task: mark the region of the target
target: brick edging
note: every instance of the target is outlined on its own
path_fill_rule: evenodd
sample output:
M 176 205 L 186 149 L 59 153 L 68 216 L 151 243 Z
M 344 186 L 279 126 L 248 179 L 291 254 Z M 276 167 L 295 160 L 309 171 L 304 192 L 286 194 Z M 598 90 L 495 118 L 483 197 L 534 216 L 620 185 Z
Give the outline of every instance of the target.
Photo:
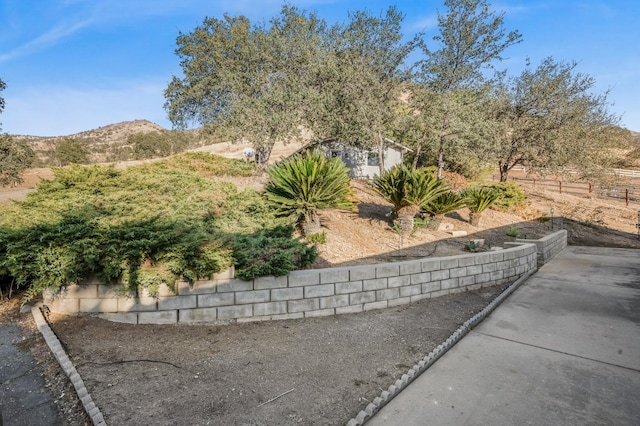
M 384 407 L 389 402 L 410 384 L 414 380 L 423 373 L 478 324 L 482 321 L 500 304 L 536 271 L 530 271 L 514 282 L 504 291 L 490 303 L 481 311 L 468 320 L 461 326 L 445 341 L 439 345 L 398 379 L 395 383 L 389 386 L 388 390 L 384 391 L 353 418 L 349 420 L 346 426 L 362 426 Z
M 107 426 L 102 414 L 93 401 L 91 396 L 88 392 L 83 381 L 78 372 L 69 358 L 56 335 L 50 328 L 41 311 L 41 303 L 31 307 L 31 312 L 39 332 L 41 333 L 47 344 L 64 372 L 70 380 L 74 387 L 78 397 L 82 403 L 85 410 L 95 426 Z

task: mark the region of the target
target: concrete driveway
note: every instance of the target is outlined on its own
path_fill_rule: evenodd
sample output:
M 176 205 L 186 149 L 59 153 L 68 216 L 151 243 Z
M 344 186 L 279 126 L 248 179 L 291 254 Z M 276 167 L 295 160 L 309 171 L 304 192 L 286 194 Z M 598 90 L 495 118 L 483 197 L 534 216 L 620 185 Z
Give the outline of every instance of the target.
M 568 247 L 527 281 L 487 318 L 368 422 L 366 426 L 399 425 L 640 425 L 640 250 L 602 248 Z

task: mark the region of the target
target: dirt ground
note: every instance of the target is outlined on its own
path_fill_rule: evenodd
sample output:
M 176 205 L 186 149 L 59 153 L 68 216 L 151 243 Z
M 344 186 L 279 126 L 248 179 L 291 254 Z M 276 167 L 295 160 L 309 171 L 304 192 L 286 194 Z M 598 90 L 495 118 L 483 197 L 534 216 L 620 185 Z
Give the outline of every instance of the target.
M 343 425 L 469 318 L 482 309 L 502 291 L 504 287 L 491 287 L 479 290 L 429 299 L 407 306 L 363 313 L 310 319 L 211 326 L 163 326 L 115 324 L 89 316 L 75 317 L 50 315 L 49 320 L 83 379 L 95 402 L 110 425 Z M 513 213 L 486 211 L 479 227 L 468 225 L 468 213 L 464 208 L 446 218 L 452 229 L 467 231 L 468 236 L 453 239 L 448 231 L 434 231 L 422 228 L 402 241 L 390 226 L 387 214 L 390 209 L 364 182 L 354 182 L 359 201 L 359 212 L 328 211 L 322 217 L 327 238 L 315 267 L 372 263 L 462 253 L 468 240 L 483 238 L 486 246 L 498 246 L 513 239 L 506 231 L 516 227 L 520 238 L 536 238 L 561 227 L 568 230 L 570 244 L 640 248 L 636 227 L 637 209 L 620 203 L 542 192 L 529 192 L 527 207 Z M 22 346 L 35 354 L 68 426 L 89 424 L 68 382 L 51 357 L 28 314 L 17 314 L 19 304 L 14 299 L 0 303 L 0 322 L 18 322 L 23 328 L 26 337 Z M 236 182 L 243 186 L 257 186 L 251 179 Z M 541 219 L 549 216 L 552 207 L 555 213 L 554 221 Z

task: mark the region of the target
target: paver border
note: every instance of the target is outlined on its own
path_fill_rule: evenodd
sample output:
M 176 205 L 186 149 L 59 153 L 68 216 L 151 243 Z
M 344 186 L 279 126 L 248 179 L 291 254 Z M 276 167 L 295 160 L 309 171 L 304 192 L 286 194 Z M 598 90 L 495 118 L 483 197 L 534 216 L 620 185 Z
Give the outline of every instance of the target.
M 59 364 L 73 385 L 78 397 L 82 403 L 85 410 L 95 426 L 106 426 L 106 422 L 100 410 L 93 401 L 83 381 L 75 367 L 65 351 L 59 340 L 48 324 L 41 311 L 41 303 L 31 307 L 31 312 L 37 327 Z
M 423 373 L 494 310 L 499 305 L 523 283 L 533 275 L 536 271 L 530 271 L 514 282 L 482 310 L 464 323 L 453 334 L 405 373 L 395 383 L 391 385 L 370 403 L 353 418 L 349 420 L 346 426 L 360 426 L 365 424 L 369 420 L 413 381 Z

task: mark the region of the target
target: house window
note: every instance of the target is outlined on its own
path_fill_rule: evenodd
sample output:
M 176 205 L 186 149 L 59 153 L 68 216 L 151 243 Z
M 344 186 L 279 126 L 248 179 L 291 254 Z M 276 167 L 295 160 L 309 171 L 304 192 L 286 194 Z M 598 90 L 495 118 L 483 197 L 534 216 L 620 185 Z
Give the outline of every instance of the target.
M 333 158 L 342 158 L 343 154 L 342 150 L 341 150 L 334 149 L 330 151 L 330 157 Z
M 376 152 L 368 152 L 367 165 L 370 166 L 379 166 L 379 160 L 378 153 Z

